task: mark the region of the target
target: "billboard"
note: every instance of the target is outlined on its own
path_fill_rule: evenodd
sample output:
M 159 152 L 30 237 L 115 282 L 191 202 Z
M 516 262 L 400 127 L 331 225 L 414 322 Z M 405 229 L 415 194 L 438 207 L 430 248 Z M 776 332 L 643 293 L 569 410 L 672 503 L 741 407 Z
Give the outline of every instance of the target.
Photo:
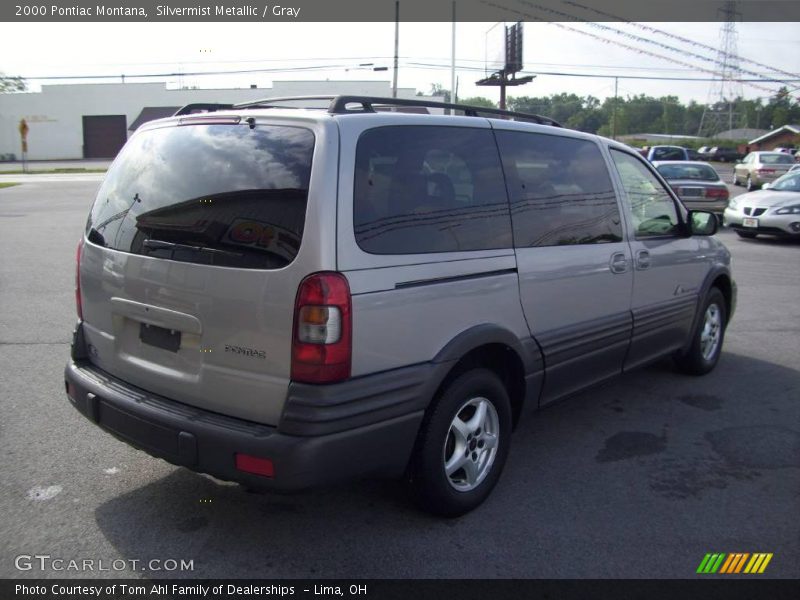
M 509 26 L 504 23 L 497 23 L 485 33 L 485 69 L 487 74 L 503 72 L 509 74 L 519 72 L 523 67 L 523 23 L 519 22 Z

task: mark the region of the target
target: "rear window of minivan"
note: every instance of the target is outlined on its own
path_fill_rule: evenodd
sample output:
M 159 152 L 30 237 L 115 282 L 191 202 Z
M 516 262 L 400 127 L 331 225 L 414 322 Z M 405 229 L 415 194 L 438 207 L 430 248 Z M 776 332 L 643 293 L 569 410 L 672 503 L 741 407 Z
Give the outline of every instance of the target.
M 308 129 L 274 125 L 252 127 L 247 124 L 193 124 L 152 129 L 138 133 L 127 143 L 110 169 L 99 191 L 86 226 L 89 242 L 119 251 L 159 258 L 219 266 L 261 269 L 281 268 L 292 262 L 300 247 L 304 226 L 314 140 L 314 134 Z

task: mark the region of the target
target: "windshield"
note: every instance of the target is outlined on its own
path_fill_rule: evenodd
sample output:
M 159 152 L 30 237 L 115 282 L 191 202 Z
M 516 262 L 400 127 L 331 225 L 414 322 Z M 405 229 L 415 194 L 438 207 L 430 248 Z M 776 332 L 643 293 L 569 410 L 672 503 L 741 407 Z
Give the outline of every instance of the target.
M 251 128 L 248 124 L 197 125 L 158 128 L 136 134 L 123 149 L 109 171 L 93 206 L 87 226 L 88 241 L 119 251 L 175 260 L 241 268 L 279 268 L 291 263 L 299 250 L 304 225 L 314 137 L 309 130 L 296 127 L 270 126 Z
M 770 190 L 783 191 L 800 192 L 800 171 L 789 173 L 779 178 L 770 186 Z
M 686 180 L 693 180 L 709 182 L 714 182 L 719 181 L 719 177 L 713 168 L 704 164 L 699 163 L 695 165 L 680 165 L 676 164 L 670 165 L 660 165 L 656 168 L 664 178 L 670 180 L 675 180 L 679 179 Z

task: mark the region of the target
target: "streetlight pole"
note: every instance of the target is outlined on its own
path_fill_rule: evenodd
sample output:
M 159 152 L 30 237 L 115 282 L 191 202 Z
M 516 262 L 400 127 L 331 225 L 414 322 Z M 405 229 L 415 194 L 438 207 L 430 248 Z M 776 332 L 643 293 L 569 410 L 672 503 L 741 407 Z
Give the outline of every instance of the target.
M 456 77 L 455 72 L 456 50 L 456 2 L 453 0 L 452 5 L 452 36 L 451 59 L 451 96 L 450 100 L 453 104 L 457 102 L 456 93 Z
M 399 0 L 396 0 L 395 5 L 395 33 L 394 56 L 393 84 L 392 87 L 392 97 L 397 98 L 398 70 L 399 38 Z

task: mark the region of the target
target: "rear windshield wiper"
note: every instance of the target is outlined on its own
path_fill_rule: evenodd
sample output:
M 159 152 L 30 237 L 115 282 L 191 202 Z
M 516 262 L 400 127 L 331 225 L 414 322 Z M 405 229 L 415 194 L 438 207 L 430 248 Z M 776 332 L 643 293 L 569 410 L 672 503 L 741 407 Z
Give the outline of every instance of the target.
M 243 257 L 241 253 L 193 245 L 170 242 L 159 240 L 147 239 L 142 242 L 143 247 L 154 250 L 164 249 L 169 250 L 173 253 L 177 250 L 187 250 L 197 252 L 239 257 Z

